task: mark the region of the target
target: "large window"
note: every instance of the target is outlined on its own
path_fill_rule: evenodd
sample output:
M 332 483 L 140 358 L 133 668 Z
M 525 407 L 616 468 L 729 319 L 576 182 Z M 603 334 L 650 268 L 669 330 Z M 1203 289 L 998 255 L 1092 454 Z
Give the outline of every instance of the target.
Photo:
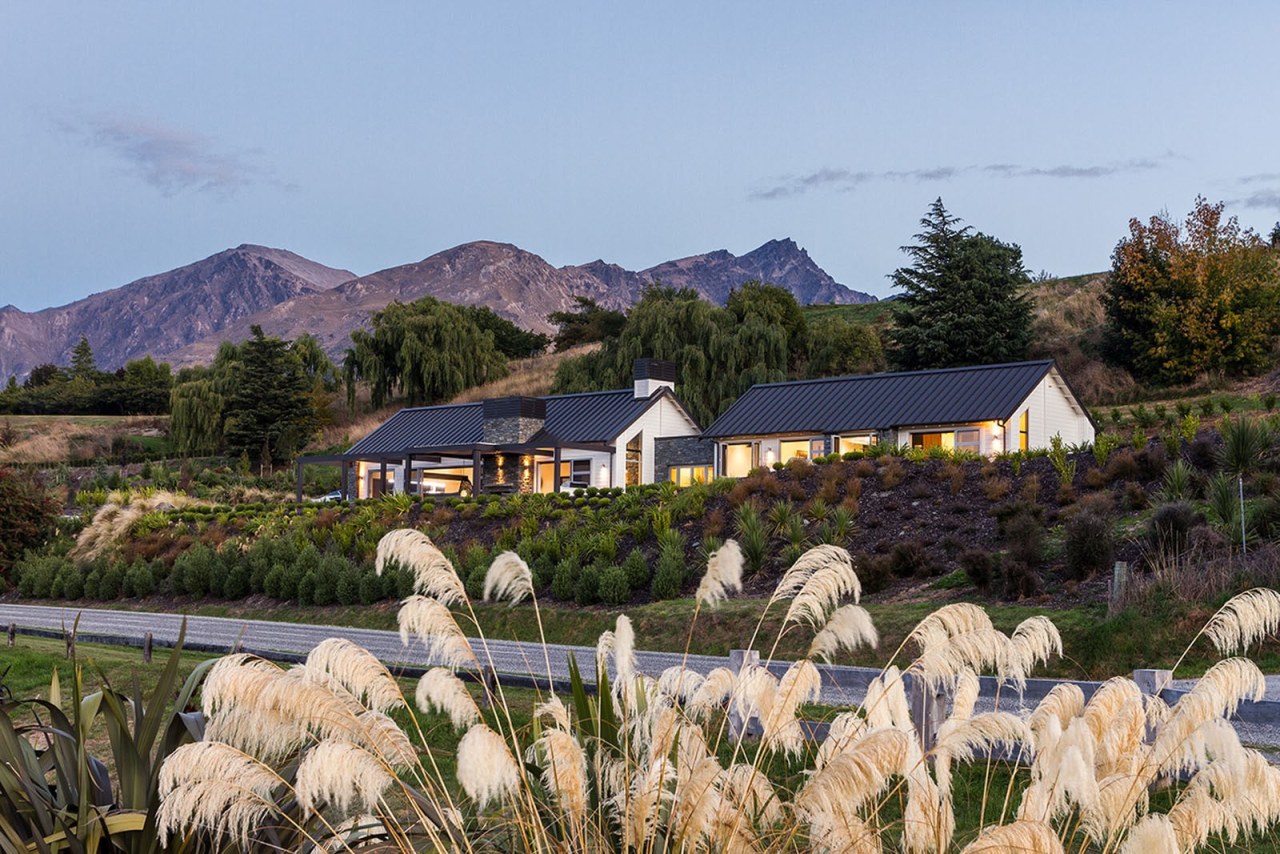
M 704 465 L 696 466 L 671 466 L 669 472 L 670 480 L 681 487 L 686 487 L 696 483 L 706 483 L 713 479 L 712 467 Z
M 724 473 L 731 477 L 745 477 L 753 467 L 753 449 L 751 443 L 741 443 L 739 444 L 731 444 L 724 446 Z
M 784 440 L 780 442 L 780 457 L 782 462 L 797 458 L 808 459 L 825 454 L 825 441 L 822 437 L 796 440 Z
M 854 451 L 865 451 L 871 446 L 876 445 L 878 440 L 876 434 L 859 434 L 855 435 L 836 436 L 834 440 L 833 452 L 844 453 Z
M 1023 451 L 1029 450 L 1029 408 L 1021 414 L 1019 422 L 1019 449 Z
M 956 447 L 956 434 L 952 431 L 942 431 L 938 432 L 911 433 L 911 447 L 916 448 L 928 449 L 938 447 L 950 450 Z
M 955 449 L 976 454 L 980 453 L 980 431 L 974 427 L 970 429 L 962 429 L 955 431 Z

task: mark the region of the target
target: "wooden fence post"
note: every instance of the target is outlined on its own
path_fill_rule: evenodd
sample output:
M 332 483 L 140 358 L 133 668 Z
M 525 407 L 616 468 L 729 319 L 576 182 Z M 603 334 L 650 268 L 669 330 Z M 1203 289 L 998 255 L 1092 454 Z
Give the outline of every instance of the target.
M 7 642 L 9 647 L 15 646 L 16 640 L 16 626 L 14 623 L 10 623 L 8 627 L 7 636 Z
M 65 633 L 66 651 L 66 658 L 70 660 L 75 658 L 76 652 L 76 634 L 74 630 Z
M 480 703 L 481 708 L 489 708 L 493 707 L 497 691 L 497 679 L 496 674 L 492 668 L 487 665 L 480 667 L 481 684 L 483 691 Z
M 1128 579 L 1128 563 L 1123 561 L 1115 561 L 1113 568 L 1113 572 L 1109 587 L 1109 598 L 1108 609 L 1109 615 L 1113 615 L 1123 607 L 1126 598 Z
M 763 734 L 763 727 L 758 715 L 753 714 L 744 720 L 735 704 L 731 703 L 729 714 L 729 734 L 731 739 L 740 740 L 745 737 L 758 737 Z M 729 652 L 729 668 L 737 677 L 746 668 L 760 665 L 760 653 L 756 650 L 748 650 L 734 649 Z
M 144 636 L 143 642 L 142 653 L 144 663 L 149 663 L 152 661 L 153 647 L 153 632 L 147 631 Z

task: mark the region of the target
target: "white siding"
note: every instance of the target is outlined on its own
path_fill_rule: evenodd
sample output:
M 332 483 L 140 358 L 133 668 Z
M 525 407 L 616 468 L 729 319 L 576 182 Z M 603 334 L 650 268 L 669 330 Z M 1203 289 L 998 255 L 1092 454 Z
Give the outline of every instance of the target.
M 1024 412 L 1029 412 L 1029 449 L 1049 448 L 1052 436 L 1059 435 L 1067 445 L 1094 441 L 1095 430 L 1082 407 L 1070 392 L 1060 374 L 1054 369 L 1049 372 L 1020 406 L 1009 421 L 1005 433 L 1007 450 L 1018 449 L 1020 418 Z
M 643 484 L 655 482 L 654 461 L 654 438 L 693 436 L 701 434 L 699 428 L 670 397 L 664 397 L 648 409 L 635 421 L 626 427 L 616 440 L 612 464 L 612 482 L 604 485 L 624 486 L 626 482 L 626 444 L 638 433 L 643 431 L 641 447 L 641 468 L 640 479 Z M 593 471 L 593 483 L 597 482 Z

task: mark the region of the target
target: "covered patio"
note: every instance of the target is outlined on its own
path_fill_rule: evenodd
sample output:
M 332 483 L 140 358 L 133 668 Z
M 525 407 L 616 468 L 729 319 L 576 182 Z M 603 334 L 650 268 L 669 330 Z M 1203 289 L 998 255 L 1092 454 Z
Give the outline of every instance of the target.
M 395 453 L 350 452 L 345 454 L 304 456 L 296 461 L 296 501 L 302 504 L 304 487 L 303 466 L 314 464 L 340 465 L 342 501 L 350 502 L 391 492 L 414 494 L 463 494 L 472 493 L 509 494 L 559 491 L 566 481 L 581 485 L 609 486 L 615 447 L 605 443 L 561 441 L 543 432 L 523 442 L 499 444 L 482 442 L 453 445 L 414 447 Z M 607 456 L 608 463 L 601 463 L 595 472 L 590 464 Z

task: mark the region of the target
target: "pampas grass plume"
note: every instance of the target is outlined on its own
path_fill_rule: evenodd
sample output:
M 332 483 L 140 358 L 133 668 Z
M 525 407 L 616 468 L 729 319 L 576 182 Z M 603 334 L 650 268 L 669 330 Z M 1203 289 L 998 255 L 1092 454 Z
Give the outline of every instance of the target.
M 375 570 L 380 576 L 386 564 L 392 561 L 412 571 L 414 575 L 414 589 L 417 593 L 435 599 L 447 607 L 467 600 L 465 588 L 449 560 L 431 541 L 425 534 L 414 529 L 397 529 L 388 533 L 379 541 L 376 554 Z
M 742 591 L 743 556 L 737 541 L 729 539 L 716 550 L 709 555 L 707 568 L 696 592 L 695 597 L 698 603 L 714 609 L 727 597 L 728 592 L 738 592 Z
M 812 658 L 818 658 L 830 662 L 841 649 L 852 651 L 864 645 L 874 648 L 878 646 L 879 636 L 869 613 L 863 608 L 857 605 L 846 605 L 837 609 L 811 643 L 808 654 Z
M 372 811 L 386 788 L 391 784 L 392 778 L 384 765 L 368 752 L 356 745 L 344 741 L 328 740 L 319 743 L 306 752 L 299 764 L 294 788 L 299 805 L 305 814 L 316 812 L 322 804 L 332 805 L 344 813 L 349 812 L 354 805 L 366 813 Z
M 371 710 L 382 712 L 404 705 L 404 699 L 395 680 L 384 665 L 376 657 L 360 646 L 344 638 L 329 638 L 316 645 L 308 655 L 305 666 L 309 675 L 331 678 Z
M 1241 651 L 1259 641 L 1280 631 L 1280 592 L 1266 588 L 1256 588 L 1237 595 L 1224 604 L 1206 625 L 1203 632 L 1222 655 L 1231 655 Z
M 210 831 L 216 836 L 236 839 L 244 850 L 250 849 L 249 834 L 262 825 L 267 817 L 276 811 L 272 797 L 273 790 L 283 782 L 273 770 L 253 757 L 227 744 L 216 741 L 201 741 L 177 747 L 165 760 L 159 771 L 158 786 L 161 803 L 156 815 L 156 826 L 161 846 L 167 845 L 171 835 L 189 828 Z
M 481 722 L 471 727 L 459 742 L 457 749 L 457 778 L 465 793 L 482 809 L 504 797 L 514 796 L 519 786 L 519 772 L 515 761 L 502 737 Z
M 1015 852 L 1022 854 L 1061 854 L 1064 849 L 1054 829 L 1044 822 L 1021 820 L 1009 824 L 987 828 L 972 842 L 962 850 L 960 854 L 1011 854 Z M 1153 852 L 1161 849 L 1150 849 Z
M 454 729 L 462 729 L 477 723 L 481 718 L 481 713 L 474 699 L 463 682 L 449 668 L 437 667 L 430 670 L 419 679 L 415 693 L 415 698 L 418 708 L 424 712 L 441 711 L 448 715 Z
M 512 606 L 534 595 L 532 574 L 526 562 L 515 551 L 504 551 L 495 558 L 485 575 L 483 594 L 483 601 L 488 602 L 494 599 L 501 601 L 505 600 Z
M 467 639 L 458 626 L 452 614 L 445 605 L 436 599 L 427 596 L 415 595 L 403 600 L 397 616 L 402 642 L 407 645 L 412 635 L 417 635 L 427 648 L 428 654 L 445 666 L 455 668 L 478 663 Z

